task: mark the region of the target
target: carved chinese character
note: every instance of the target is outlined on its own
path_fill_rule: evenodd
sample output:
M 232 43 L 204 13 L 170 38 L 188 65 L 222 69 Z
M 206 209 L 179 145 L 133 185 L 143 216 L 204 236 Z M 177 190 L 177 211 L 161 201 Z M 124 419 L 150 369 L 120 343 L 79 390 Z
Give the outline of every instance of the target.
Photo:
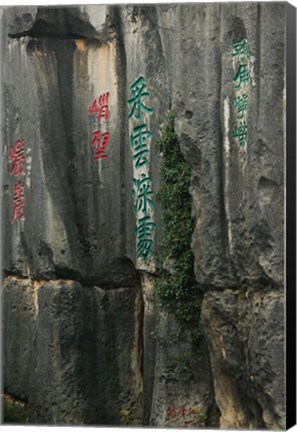
M 239 84 L 235 85 L 235 89 L 239 89 L 242 85 L 247 86 L 249 85 L 249 75 L 248 68 L 246 64 L 242 64 L 244 65 L 240 65 L 235 76 L 234 75 L 233 81 L 234 83 L 239 82 L 237 83 Z
M 133 160 L 136 161 L 134 167 L 139 168 L 144 165 L 148 166 L 149 164 L 147 157 L 146 157 L 149 153 L 149 144 L 148 140 L 152 137 L 152 133 L 146 129 L 146 125 L 141 125 L 134 128 L 134 135 L 131 135 L 130 140 L 131 145 L 134 150 Z
M 186 412 L 186 408 L 183 406 L 179 408 L 178 414 L 184 416 Z
M 241 95 L 243 96 L 236 96 L 238 97 L 233 100 L 233 107 L 236 108 L 237 108 L 238 113 L 237 117 L 238 119 L 242 119 L 244 115 L 244 114 L 247 110 L 248 106 L 248 95 L 246 94 Z
M 247 127 L 246 122 L 240 122 L 240 126 L 238 127 L 236 126 L 233 130 L 233 136 L 234 138 L 238 138 L 240 146 L 243 147 L 247 142 L 248 135 L 247 131 Z
M 24 167 L 25 163 L 25 154 L 24 156 L 25 141 L 23 140 L 18 140 L 14 145 L 14 146 L 10 148 L 9 153 L 9 162 L 13 164 L 10 171 L 10 175 L 15 174 L 16 176 L 20 176 L 25 175 L 25 171 Z
M 177 416 L 175 407 L 171 406 L 170 405 L 167 409 L 166 414 L 167 417 L 171 418 L 175 418 Z
M 110 138 L 110 134 L 111 133 L 107 132 L 101 134 L 100 130 L 93 133 L 93 139 L 91 143 L 91 145 L 94 149 L 96 153 L 95 157 L 93 158 L 96 160 L 100 159 L 104 159 L 108 157 L 105 153 L 105 151 L 109 143 Z
M 147 86 L 145 80 L 143 76 L 140 76 L 136 81 L 131 87 L 132 98 L 128 100 L 128 105 L 132 107 L 131 111 L 129 115 L 129 119 L 134 116 L 137 120 L 141 119 L 142 112 L 150 114 L 154 111 L 145 105 L 142 100 L 146 98 L 149 98 L 150 94 L 147 90 Z
M 244 39 L 233 41 L 233 47 L 232 56 L 235 57 L 239 57 L 240 61 L 244 61 L 250 57 L 249 52 L 247 38 L 242 38 Z
M 156 225 L 151 220 L 149 216 L 146 216 L 140 219 L 139 220 L 137 226 L 135 229 L 135 233 L 137 237 L 138 242 L 137 247 L 137 256 L 142 258 L 145 259 L 151 254 L 153 242 L 152 237 L 152 229 L 156 229 Z
M 24 184 L 20 181 L 15 185 L 14 186 L 14 195 L 13 204 L 14 202 L 13 215 L 11 220 L 11 224 L 17 221 L 25 221 L 24 212 L 25 199 L 24 192 Z
M 108 121 L 109 117 L 109 109 L 108 104 L 109 96 L 109 92 L 105 92 L 107 93 L 101 94 L 99 98 L 94 100 L 92 105 L 89 109 L 89 114 L 98 113 L 98 119 L 99 123 L 102 119 Z
M 142 211 L 146 216 L 148 212 L 148 207 L 154 210 L 154 204 L 151 198 L 153 194 L 152 187 L 152 181 L 146 174 L 142 174 L 140 179 L 133 179 L 133 183 L 137 191 L 133 190 L 133 196 L 135 200 L 134 209 L 135 213 Z

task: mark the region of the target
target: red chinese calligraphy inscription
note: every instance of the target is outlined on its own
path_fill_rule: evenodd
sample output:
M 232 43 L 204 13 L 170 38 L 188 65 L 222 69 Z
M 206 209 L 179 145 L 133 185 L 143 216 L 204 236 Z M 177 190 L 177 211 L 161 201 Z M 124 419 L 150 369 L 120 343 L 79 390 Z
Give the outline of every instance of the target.
M 99 113 L 98 114 L 98 122 L 101 122 L 101 120 L 109 121 L 109 109 L 108 104 L 109 96 L 109 92 L 107 92 L 99 96 L 99 98 L 94 100 L 90 108 L 89 109 L 89 114 Z
M 105 153 L 105 151 L 108 145 L 110 138 L 110 134 L 111 133 L 107 132 L 101 134 L 100 130 L 93 133 L 93 139 L 91 143 L 91 144 L 94 149 L 96 153 L 95 157 L 94 158 L 95 160 L 107 158 L 107 156 Z
M 9 150 L 9 163 L 13 163 L 10 170 L 10 175 L 14 175 L 15 177 L 26 176 L 25 167 L 25 140 L 18 140 Z M 24 211 L 25 201 L 24 187 L 24 183 L 20 180 L 14 185 L 13 194 L 13 214 L 11 219 L 11 223 L 18 221 L 25 221 Z
M 95 151 L 94 160 L 105 159 L 109 156 L 105 152 L 105 151 L 109 143 L 110 137 L 110 132 L 106 131 L 100 130 L 93 132 L 93 140 L 91 141 L 91 145 Z M 108 107 L 109 99 L 109 92 L 106 92 L 100 95 L 98 99 L 95 99 L 89 109 L 89 114 L 98 113 L 98 121 L 101 125 L 101 129 L 103 120 L 107 122 L 109 119 L 109 105 Z
M 24 192 L 24 186 L 23 182 L 19 181 L 18 183 L 14 185 L 14 195 L 13 204 L 14 202 L 13 215 L 11 220 L 11 224 L 17 221 L 25 221 L 24 212 L 25 199 Z
M 18 177 L 24 175 L 25 175 L 25 171 L 24 167 L 25 163 L 25 154 L 24 156 L 25 141 L 23 140 L 18 140 L 14 145 L 14 146 L 10 148 L 9 153 L 9 162 L 13 164 L 10 171 L 10 175 L 14 174 L 14 175 Z

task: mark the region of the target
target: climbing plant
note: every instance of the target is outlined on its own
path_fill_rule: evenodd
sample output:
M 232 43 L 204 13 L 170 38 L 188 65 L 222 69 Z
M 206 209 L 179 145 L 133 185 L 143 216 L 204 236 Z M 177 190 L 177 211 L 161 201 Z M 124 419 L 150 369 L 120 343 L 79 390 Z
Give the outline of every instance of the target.
M 191 197 L 189 191 L 191 170 L 189 165 L 185 161 L 181 152 L 177 136 L 174 127 L 174 118 L 173 113 L 169 111 L 167 122 L 163 129 L 161 136 L 154 148 L 161 154 L 160 185 L 156 198 L 162 209 L 162 224 L 163 238 L 159 245 L 159 249 L 156 255 L 156 261 L 158 269 L 158 277 L 155 284 L 158 301 L 161 309 L 170 312 L 174 317 L 179 331 L 172 340 L 183 340 L 189 342 L 193 348 L 198 346 L 201 336 L 201 330 L 199 326 L 202 297 L 202 293 L 197 284 L 194 272 L 194 259 L 191 249 L 191 240 L 193 229 L 193 220 L 191 216 Z

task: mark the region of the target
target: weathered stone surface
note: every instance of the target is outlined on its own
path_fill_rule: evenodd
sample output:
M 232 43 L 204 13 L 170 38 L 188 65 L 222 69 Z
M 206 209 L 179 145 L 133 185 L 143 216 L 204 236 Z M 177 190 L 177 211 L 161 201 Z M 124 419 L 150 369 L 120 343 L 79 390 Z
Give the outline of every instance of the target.
M 185 426 L 182 418 L 166 418 L 167 407 L 199 406 L 205 426 L 279 428 L 284 426 L 283 371 L 283 319 L 279 308 L 283 300 L 284 169 L 283 165 L 285 86 L 284 56 L 285 36 L 285 3 L 179 4 L 108 6 L 92 5 L 60 8 L 32 7 L 4 8 L 1 21 L 3 118 L 3 239 L 5 246 L 3 265 L 7 279 L 4 287 L 5 359 L 5 385 L 10 393 L 29 400 L 31 422 L 119 424 L 122 410 L 128 412 L 133 421 L 160 426 Z M 205 292 L 203 319 L 207 345 L 198 356 L 197 373 L 191 382 L 187 381 L 176 364 L 171 364 L 152 335 L 156 328 L 156 311 L 153 285 L 154 274 L 138 267 L 134 230 L 135 226 L 132 193 L 133 170 L 127 101 L 131 93 L 130 87 L 141 74 L 146 78 L 153 113 L 145 119 L 155 143 L 169 107 L 173 110 L 182 152 L 192 169 L 191 192 L 195 229 L 192 240 L 197 282 Z M 233 39 L 248 39 L 250 86 L 246 89 L 249 99 L 247 114 L 248 139 L 243 149 L 231 136 L 235 120 L 232 105 L 234 97 L 232 50 Z M 19 139 L 25 139 L 26 146 L 26 190 L 25 222 L 11 224 L 15 178 L 9 174 L 8 149 Z M 107 159 L 94 161 L 91 147 L 92 133 L 98 127 L 96 117 L 87 114 L 91 102 L 106 90 L 110 92 L 110 141 Z M 160 156 L 150 149 L 150 173 L 154 192 L 158 190 Z M 155 202 L 155 249 L 162 236 L 159 204 Z M 161 318 L 160 335 L 165 337 L 173 324 L 168 316 Z M 246 299 L 235 293 L 247 293 Z M 174 353 L 183 348 L 172 347 Z
M 192 167 L 192 182 L 193 210 L 196 220 L 196 226 L 193 238 L 197 280 L 206 287 L 213 286 L 217 288 L 236 287 L 246 284 L 261 285 L 267 280 L 280 287 L 283 283 L 283 201 L 284 169 L 283 165 L 284 145 L 284 37 L 285 5 L 281 3 L 266 5 L 254 3 L 211 4 L 173 7 L 174 13 L 163 15 L 168 28 L 170 15 L 176 29 L 183 28 L 172 33 L 171 39 L 163 37 L 166 54 L 175 47 L 174 55 L 179 61 L 178 67 L 165 69 L 171 71 L 173 106 L 176 117 L 176 125 L 184 155 Z M 251 59 L 251 80 L 247 121 L 249 137 L 246 149 L 242 151 L 231 137 L 232 127 L 232 102 L 234 95 L 232 60 L 232 41 L 247 35 Z M 169 64 L 174 64 L 173 57 L 165 56 Z M 160 18 L 160 27 L 166 26 Z
M 31 384 L 33 380 L 33 375 L 32 364 L 34 353 L 34 348 L 36 329 L 37 299 L 36 295 L 37 285 L 27 279 L 21 280 L 14 278 L 8 278 L 3 287 L 2 293 L 3 329 L 3 357 L 5 382 L 4 384 L 8 392 L 24 400 L 28 399 L 31 389 Z
M 117 262 L 134 253 L 134 238 L 126 234 L 129 224 L 132 233 L 134 228 L 133 206 L 131 193 L 132 175 L 128 168 L 131 164 L 130 148 L 126 146 L 123 125 L 124 112 L 120 113 L 122 107 L 121 84 L 117 84 L 119 62 L 115 40 L 101 47 L 99 41 L 45 37 L 46 33 L 38 38 L 25 37 L 10 39 L 3 73 L 5 84 L 4 96 L 7 122 L 5 130 L 4 143 L 13 143 L 22 136 L 32 158 L 30 185 L 26 191 L 26 221 L 21 228 L 9 223 L 11 213 L 11 191 L 4 197 L 5 218 L 8 222 L 5 237 L 7 252 L 4 261 L 4 271 L 51 278 L 59 276 L 81 278 L 89 283 L 96 282 L 104 283 L 102 272 L 107 273 L 111 281 L 120 274 Z M 110 132 L 113 139 L 112 153 L 105 163 L 93 161 L 91 151 L 92 128 L 95 120 L 88 115 L 88 109 L 92 101 L 99 93 L 110 90 L 110 107 L 111 115 Z M 13 178 L 6 173 L 5 186 L 12 190 Z M 9 145 L 5 146 L 3 154 L 7 157 Z M 105 82 L 98 80 L 99 76 L 106 76 Z M 124 286 L 129 283 L 124 279 L 120 284 Z M 114 181 L 115 172 L 120 181 Z
M 6 119 L 5 143 L 14 142 L 20 135 L 24 137 L 33 157 L 32 176 L 28 197 L 27 220 L 21 232 L 8 224 L 6 240 L 8 249 L 4 265 L 6 270 L 48 276 L 67 271 L 79 276 L 101 279 L 100 269 L 122 256 L 134 257 L 132 198 L 129 192 L 132 183 L 131 156 L 128 143 L 127 114 L 124 95 L 135 79 L 137 70 L 144 70 L 151 94 L 154 112 L 150 119 L 150 127 L 156 138 L 170 101 L 177 119 L 176 124 L 184 154 L 193 168 L 192 193 L 197 226 L 193 239 L 193 249 L 196 255 L 197 279 L 202 285 L 219 287 L 236 286 L 247 281 L 261 284 L 264 279 L 278 285 L 282 282 L 283 216 L 283 154 L 284 30 L 284 4 L 255 5 L 191 5 L 110 7 L 102 10 L 118 29 L 104 46 L 86 33 L 84 39 L 63 37 L 44 31 L 38 38 L 16 37 L 25 30 L 20 29 L 9 39 L 4 70 Z M 246 34 L 249 41 L 252 79 L 248 112 L 249 140 L 246 152 L 242 152 L 230 141 L 232 89 L 232 39 L 237 36 L 239 21 L 241 36 Z M 111 132 L 113 139 L 112 154 L 98 171 L 90 156 L 91 120 L 87 109 L 95 95 L 108 88 L 111 93 Z M 43 8 L 37 13 L 50 23 L 58 14 L 57 28 L 69 28 L 70 35 L 76 35 L 74 16 L 86 17 L 77 8 L 47 11 Z M 152 177 L 156 188 L 158 183 L 158 156 L 152 152 Z M 261 53 L 270 52 L 264 62 L 258 56 L 258 44 L 262 45 Z M 6 211 L 12 210 L 8 192 L 5 197 Z M 26 14 L 21 14 L 20 22 L 27 29 Z M 11 178 L 5 175 L 5 182 L 11 191 Z M 171 67 L 179 58 L 180 67 Z M 112 181 L 115 172 L 121 181 Z M 254 21 L 260 22 L 254 33 Z M 98 80 L 96 76 L 105 76 L 107 80 Z M 51 220 L 55 220 L 55 230 L 51 228 Z M 11 20 L 16 21 L 14 9 Z M 271 94 L 277 102 L 271 103 Z M 261 62 L 261 74 L 257 73 Z
M 4 364 L 5 388 L 8 392 L 28 401 L 30 422 L 64 424 L 120 424 L 120 411 L 125 408 L 140 424 L 142 417 L 142 377 L 141 373 L 142 349 L 141 339 L 142 333 L 143 307 L 139 289 L 135 286 L 104 290 L 98 287 L 84 287 L 77 282 L 66 280 L 34 283 L 29 280 L 10 278 L 4 286 L 4 329 L 5 341 Z
M 224 429 L 230 428 L 257 429 L 265 427 L 269 429 L 285 429 L 284 418 L 285 406 L 284 371 L 284 305 L 282 293 L 277 291 L 270 292 L 264 288 L 259 292 L 248 291 L 245 293 L 228 290 L 207 293 L 204 298 L 203 311 L 204 326 L 206 330 L 209 343 L 211 360 L 214 379 L 216 401 L 221 413 L 220 426 Z
M 219 412 L 214 403 L 214 391 L 208 355 L 204 342 L 201 343 L 200 352 L 197 352 L 193 362 L 189 361 L 189 344 L 180 342 L 176 343 L 170 343 L 170 339 L 173 339 L 177 331 L 177 327 L 172 317 L 166 313 L 161 313 L 156 329 L 158 339 L 156 363 L 154 377 L 154 393 L 151 413 L 150 424 L 155 427 L 189 427 L 193 428 L 218 427 Z

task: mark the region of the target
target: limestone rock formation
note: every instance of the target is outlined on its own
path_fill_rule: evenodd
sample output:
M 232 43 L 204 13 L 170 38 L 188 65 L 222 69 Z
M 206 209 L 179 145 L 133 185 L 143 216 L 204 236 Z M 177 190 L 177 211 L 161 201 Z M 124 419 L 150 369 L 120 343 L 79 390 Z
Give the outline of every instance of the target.
M 141 5 L 92 5 L 52 8 L 38 6 L 5 8 L 1 11 L 2 83 L 3 251 L 4 391 L 28 402 L 29 422 L 54 424 L 149 425 L 161 427 L 283 428 L 285 423 L 284 392 L 284 322 L 283 317 L 284 277 L 284 207 L 285 77 L 285 3 L 216 3 Z M 154 287 L 155 270 L 153 261 L 138 258 L 153 243 L 156 250 L 162 237 L 161 210 L 156 200 L 136 221 L 133 188 L 140 190 L 140 180 L 145 179 L 155 197 L 160 181 L 160 155 L 153 150 L 170 107 L 173 112 L 181 150 L 191 169 L 192 212 L 195 224 L 192 240 L 196 280 L 204 295 L 201 322 L 205 335 L 190 378 L 162 349 L 159 337 L 165 337 L 176 326 L 170 314 L 158 310 Z M 149 242 L 140 250 L 136 227 L 150 219 Z M 131 99 L 146 84 L 144 106 L 136 106 L 133 119 Z M 146 134 L 141 155 L 136 155 L 137 133 Z M 178 344 L 169 349 L 177 356 L 185 347 Z M 243 46 L 234 48 L 234 42 L 243 41 Z M 108 114 L 99 108 L 108 104 Z

